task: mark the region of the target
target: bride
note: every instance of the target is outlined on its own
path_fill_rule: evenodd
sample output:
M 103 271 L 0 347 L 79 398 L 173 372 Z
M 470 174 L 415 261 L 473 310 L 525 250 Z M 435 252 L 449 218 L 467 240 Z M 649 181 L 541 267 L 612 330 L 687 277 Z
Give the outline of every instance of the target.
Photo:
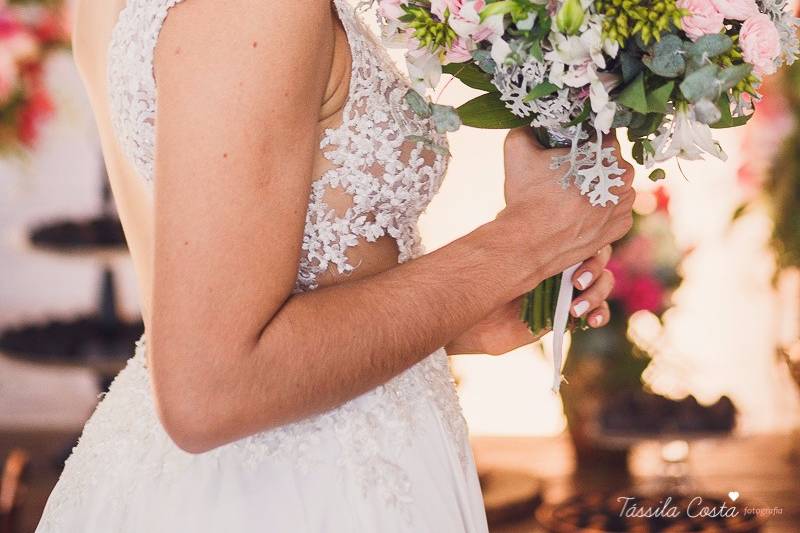
M 589 256 L 573 280 L 581 293 L 572 308 L 598 328 L 609 320 L 606 298 L 614 281 L 605 269 L 612 243 L 630 229 L 633 192 L 626 190 L 618 207 L 596 210 L 576 194 L 560 189 L 546 154 L 525 130 L 512 131 L 505 144 L 507 206 L 494 221 L 423 257 L 416 222 L 439 187 L 446 167 L 446 139 L 410 110 L 403 99 L 407 86 L 347 0 L 297 2 L 246 0 L 80 0 L 74 51 L 93 105 L 111 181 L 140 284 L 146 332 L 87 425 L 45 509 L 38 533 L 279 532 L 486 532 L 487 526 L 466 430 L 448 370 L 447 353 L 503 353 L 534 340 L 518 319 L 518 297 L 542 280 Z

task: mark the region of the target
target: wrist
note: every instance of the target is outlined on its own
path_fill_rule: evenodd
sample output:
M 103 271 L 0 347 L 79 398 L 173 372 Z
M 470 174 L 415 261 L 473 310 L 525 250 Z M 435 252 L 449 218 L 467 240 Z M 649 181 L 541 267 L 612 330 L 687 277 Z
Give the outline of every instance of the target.
M 499 277 L 510 287 L 509 295 L 513 299 L 537 286 L 546 277 L 543 273 L 546 259 L 542 254 L 543 246 L 540 238 L 536 235 L 530 226 L 522 222 L 522 218 L 516 215 L 513 211 L 506 208 L 498 214 L 494 221 L 488 223 L 476 230 L 483 242 L 482 247 L 488 251 L 494 259 Z

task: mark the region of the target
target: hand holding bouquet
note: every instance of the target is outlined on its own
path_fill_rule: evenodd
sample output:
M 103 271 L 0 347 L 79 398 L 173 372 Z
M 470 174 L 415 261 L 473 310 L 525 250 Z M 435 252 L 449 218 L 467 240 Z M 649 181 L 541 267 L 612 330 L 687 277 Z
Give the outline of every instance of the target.
M 788 11 L 788 0 L 379 0 L 379 11 L 386 42 L 406 49 L 407 66 L 415 88 L 406 95 L 409 105 L 418 113 L 431 117 L 439 131 L 453 131 L 462 124 L 480 128 L 509 128 L 530 125 L 545 145 L 569 147 L 569 154 L 553 158 L 552 167 L 563 171 L 561 182 L 564 187 L 575 186 L 594 206 L 616 203 L 623 173 L 613 149 L 602 142 L 616 128 L 627 128 L 635 160 L 651 168 L 674 157 L 695 161 L 707 154 L 725 160 L 723 148 L 713 138 L 712 129 L 744 125 L 753 113 L 761 80 L 798 54 L 797 19 Z M 570 271 L 560 279 L 548 280 L 530 294 L 523 306 L 522 317 L 536 335 L 550 326 L 560 336 L 567 320 L 563 304 L 571 299 Z M 436 86 L 443 71 L 486 93 L 455 109 L 430 102 L 423 94 Z M 649 175 L 655 180 L 665 177 L 664 170 L 656 168 Z M 560 365 L 560 337 L 556 338 L 556 365 Z

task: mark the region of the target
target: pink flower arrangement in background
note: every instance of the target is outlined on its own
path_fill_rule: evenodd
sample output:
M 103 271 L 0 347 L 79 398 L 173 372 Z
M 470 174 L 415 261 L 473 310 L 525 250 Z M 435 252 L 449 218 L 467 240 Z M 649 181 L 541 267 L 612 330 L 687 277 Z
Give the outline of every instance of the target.
M 669 195 L 662 186 L 654 191 L 643 191 L 638 194 L 652 195 L 656 210 L 646 216 L 638 215 L 632 233 L 615 246 L 614 256 L 608 265 L 608 269 L 614 274 L 616 282 L 609 302 L 619 319 L 627 321 L 628 317 L 639 311 L 648 311 L 660 317 L 670 305 L 671 291 L 678 285 L 680 279 L 676 271 L 681 255 L 674 241 L 671 231 L 668 211 Z
M 48 51 L 56 47 L 66 46 L 68 42 L 63 6 L 59 2 L 31 0 L 11 4 L 5 0 L 0 0 L 0 152 L 32 147 L 38 138 L 41 124 L 54 112 L 52 101 L 43 81 L 43 65 Z

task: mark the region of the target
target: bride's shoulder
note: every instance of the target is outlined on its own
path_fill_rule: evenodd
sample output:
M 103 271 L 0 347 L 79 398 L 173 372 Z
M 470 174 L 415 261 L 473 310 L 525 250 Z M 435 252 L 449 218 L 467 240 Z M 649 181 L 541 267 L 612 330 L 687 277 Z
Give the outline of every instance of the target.
M 283 0 L 181 0 L 144 0 L 173 4 L 160 31 L 156 53 L 156 60 L 165 59 L 165 55 L 173 54 L 179 46 L 182 51 L 214 54 L 215 50 L 235 51 L 245 44 L 250 48 L 261 48 L 280 58 L 288 58 L 305 55 L 310 47 L 315 47 L 318 54 L 324 55 L 328 52 L 325 48 L 333 42 L 333 22 L 330 3 L 323 0 L 296 2 L 287 2 Z
M 89 69 L 101 61 L 105 54 L 106 48 L 120 11 L 126 6 L 126 0 L 78 0 L 75 4 L 74 10 L 72 36 L 72 47 L 75 60 L 82 69 Z

